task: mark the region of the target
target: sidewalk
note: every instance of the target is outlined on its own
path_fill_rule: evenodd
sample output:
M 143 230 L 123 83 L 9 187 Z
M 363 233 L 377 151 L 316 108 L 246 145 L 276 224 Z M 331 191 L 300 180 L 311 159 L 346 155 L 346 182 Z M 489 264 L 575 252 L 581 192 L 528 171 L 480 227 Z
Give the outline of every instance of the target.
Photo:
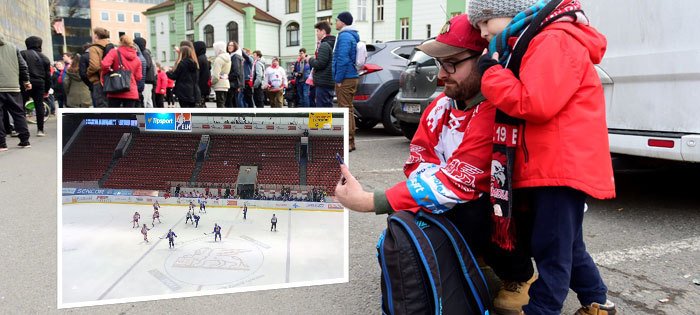
M 19 138 L 6 137 L 8 151 L 0 152 L 0 214 L 6 223 L 0 231 L 0 252 L 2 252 L 3 270 L 0 274 L 0 283 L 7 284 L 1 291 L 0 309 L 10 306 L 14 309 L 29 312 L 42 312 L 55 308 L 55 298 L 46 298 L 56 294 L 56 235 L 57 206 L 56 202 L 57 164 L 56 136 L 57 117 L 52 117 L 45 125 L 46 137 L 36 137 L 36 125 L 29 124 L 31 136 L 30 140 L 32 147 L 27 149 L 18 149 Z

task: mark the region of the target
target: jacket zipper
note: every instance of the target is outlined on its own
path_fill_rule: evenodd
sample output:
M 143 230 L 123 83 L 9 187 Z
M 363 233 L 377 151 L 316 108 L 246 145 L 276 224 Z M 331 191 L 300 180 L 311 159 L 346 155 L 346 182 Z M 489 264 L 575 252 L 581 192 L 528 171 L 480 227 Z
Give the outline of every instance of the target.
M 524 122 L 522 125 L 521 137 L 522 135 L 522 146 L 524 155 L 524 159 L 525 163 L 528 163 L 529 159 L 529 153 L 527 149 L 525 138 L 525 133 L 526 125 Z

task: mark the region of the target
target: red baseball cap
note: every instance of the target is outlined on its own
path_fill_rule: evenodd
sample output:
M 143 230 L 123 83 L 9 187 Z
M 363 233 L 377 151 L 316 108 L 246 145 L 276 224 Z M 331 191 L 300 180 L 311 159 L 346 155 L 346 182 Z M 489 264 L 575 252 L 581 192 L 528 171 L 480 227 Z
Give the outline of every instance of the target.
M 468 14 L 460 14 L 449 20 L 442 28 L 437 38 L 428 40 L 416 48 L 435 58 L 442 58 L 452 56 L 463 52 L 467 50 L 471 50 L 479 52 L 483 51 L 488 45 L 488 41 L 482 37 L 479 30 L 472 26 L 467 15 Z

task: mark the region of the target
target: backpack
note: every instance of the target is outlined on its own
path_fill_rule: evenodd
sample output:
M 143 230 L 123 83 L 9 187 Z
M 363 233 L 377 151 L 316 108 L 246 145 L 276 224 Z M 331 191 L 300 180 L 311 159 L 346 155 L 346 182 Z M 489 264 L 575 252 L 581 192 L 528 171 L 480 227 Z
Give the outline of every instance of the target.
M 79 63 L 79 74 L 81 79 L 88 87 L 92 87 L 92 83 L 90 81 L 88 77 L 87 71 L 89 67 L 89 47 L 81 57 Z M 110 50 L 116 47 L 111 43 L 106 44 L 108 45 L 103 46 L 96 44 L 91 45 L 90 47 L 97 47 L 101 49 L 103 53 L 102 54 L 102 58 L 103 60 Z
M 366 44 L 363 42 L 358 42 L 356 45 L 356 55 L 355 66 L 357 70 L 361 70 L 364 66 L 366 62 L 367 58 L 367 53 Z
M 381 234 L 377 245 L 378 259 L 381 269 L 382 313 L 390 314 L 488 314 L 492 308 L 490 295 L 486 281 L 468 245 L 451 221 L 443 215 L 437 215 L 421 211 L 415 214 L 407 211 L 399 211 L 388 217 L 387 229 Z

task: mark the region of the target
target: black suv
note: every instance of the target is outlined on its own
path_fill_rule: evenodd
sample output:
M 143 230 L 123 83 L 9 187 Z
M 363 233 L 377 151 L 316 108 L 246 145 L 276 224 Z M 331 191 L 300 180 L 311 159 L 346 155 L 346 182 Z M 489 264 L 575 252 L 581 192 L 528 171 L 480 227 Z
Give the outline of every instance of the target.
M 399 89 L 399 77 L 405 69 L 411 54 L 415 47 L 420 44 L 422 40 L 401 40 L 382 43 L 366 44 L 368 55 L 364 68 L 360 72 L 359 84 L 353 102 L 355 110 L 357 129 L 372 129 L 377 123 L 382 122 L 385 130 L 391 135 L 402 135 L 401 129 L 396 119 L 392 114 L 392 108 L 395 103 L 395 97 Z
M 444 82 L 437 78 L 439 70 L 435 61 L 435 59 L 418 50 L 414 50 L 411 56 L 407 67 L 400 77 L 400 88 L 396 98 L 397 105 L 394 109 L 394 115 L 398 119 L 402 132 L 407 139 L 412 139 L 417 129 L 422 114 L 428 105 L 444 91 Z

